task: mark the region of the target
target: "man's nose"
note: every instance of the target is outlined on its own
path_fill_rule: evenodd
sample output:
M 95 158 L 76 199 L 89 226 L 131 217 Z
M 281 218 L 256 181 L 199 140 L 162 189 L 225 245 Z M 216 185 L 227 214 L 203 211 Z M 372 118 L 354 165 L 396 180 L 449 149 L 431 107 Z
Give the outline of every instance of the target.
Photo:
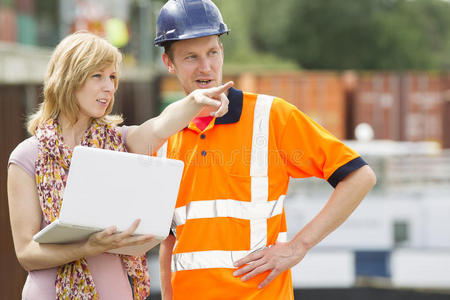
M 200 61 L 199 70 L 203 72 L 209 72 L 211 69 L 211 64 L 208 58 L 204 57 L 206 58 L 201 58 Z

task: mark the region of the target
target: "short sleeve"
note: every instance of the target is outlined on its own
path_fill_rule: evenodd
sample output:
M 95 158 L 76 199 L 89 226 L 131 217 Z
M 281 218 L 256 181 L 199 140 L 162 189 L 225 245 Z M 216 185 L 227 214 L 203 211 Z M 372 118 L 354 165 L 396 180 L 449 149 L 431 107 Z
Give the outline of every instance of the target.
M 127 133 L 128 131 L 128 126 L 122 125 L 124 126 L 118 126 L 117 128 L 118 130 L 121 134 L 123 138 L 123 142 L 126 144 Z
M 306 115 L 297 109 L 292 109 L 286 123 L 280 142 L 281 152 L 285 159 L 289 176 L 296 178 L 315 176 L 327 180 L 334 187 L 350 173 L 366 164 L 357 152 L 347 146 L 325 129 Z
M 29 174 L 34 178 L 35 170 L 35 162 L 37 158 L 38 154 L 38 146 L 36 138 L 32 136 L 19 144 L 12 152 L 9 158 L 8 165 L 12 164 L 16 164 Z

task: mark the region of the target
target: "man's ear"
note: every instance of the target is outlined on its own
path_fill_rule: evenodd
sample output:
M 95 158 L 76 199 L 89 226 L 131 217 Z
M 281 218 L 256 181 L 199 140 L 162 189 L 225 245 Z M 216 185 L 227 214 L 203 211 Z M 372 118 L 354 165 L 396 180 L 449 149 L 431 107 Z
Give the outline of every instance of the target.
M 163 62 L 167 69 L 169 73 L 174 74 L 176 73 L 175 67 L 169 56 L 165 53 L 164 54 L 163 52 L 162 57 Z

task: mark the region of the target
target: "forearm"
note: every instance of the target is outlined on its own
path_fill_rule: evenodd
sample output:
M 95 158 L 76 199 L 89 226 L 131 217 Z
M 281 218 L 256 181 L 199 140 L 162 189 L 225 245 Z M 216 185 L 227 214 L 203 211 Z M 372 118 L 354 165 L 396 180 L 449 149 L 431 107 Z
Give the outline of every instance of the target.
M 246 256 L 235 263 L 235 267 L 240 268 L 233 273 L 237 277 L 242 276 L 240 280 L 245 281 L 257 275 L 270 270 L 269 274 L 257 287 L 263 288 L 282 272 L 294 266 L 300 262 L 311 248 L 318 243 L 345 221 L 348 217 L 359 204 L 375 183 L 375 176 L 370 167 L 365 166 L 347 175 L 338 185 L 325 206 L 292 240 L 287 243 L 278 243 L 270 247 L 252 253 Z
M 22 250 L 15 250 L 19 261 L 23 268 L 28 271 L 51 268 L 59 266 L 79 259 L 83 257 L 94 255 L 94 253 L 88 251 L 87 247 L 85 247 L 85 243 L 61 244 L 42 244 L 32 241 L 28 245 L 22 248 Z
M 195 102 L 193 97 L 191 94 L 178 101 L 174 102 L 167 106 L 159 116 L 155 118 L 153 126 L 154 126 L 155 135 L 161 140 L 165 140 L 180 130 L 186 127 L 189 123 L 205 106 Z
M 89 249 L 82 243 L 68 244 L 64 245 L 48 244 L 40 244 L 32 240 L 34 234 L 39 232 L 42 221 L 42 212 L 39 202 L 37 190 L 34 178 L 27 173 L 20 167 L 14 164 L 10 164 L 8 171 L 8 198 L 10 221 L 12 234 L 17 257 L 22 266 L 27 270 L 33 270 L 53 267 L 70 262 L 85 256 L 91 255 L 93 249 Z
M 326 204 L 322 209 L 290 242 L 296 251 L 301 252 L 308 251 L 322 240 L 343 223 L 350 215 L 374 185 L 376 180 L 374 173 L 367 165 L 351 173 L 339 183 Z
M 191 95 L 186 96 L 186 97 L 167 106 L 160 115 L 145 122 L 139 126 L 132 128 L 129 133 L 127 140 L 127 145 L 130 152 L 143 154 L 151 154 L 155 152 L 170 136 L 187 126 L 192 119 L 200 112 L 203 106 L 195 103 L 194 102 Z
M 137 220 L 128 228 L 124 232 L 116 233 L 116 226 L 111 226 L 100 232 L 92 234 L 86 241 L 67 244 L 48 244 L 38 243 L 33 240 L 33 236 L 41 230 L 42 217 L 42 213 L 36 185 L 33 178 L 20 167 L 14 164 L 10 164 L 8 171 L 8 199 L 11 230 L 15 249 L 18 260 L 26 270 L 33 270 L 49 268 L 65 264 L 84 257 L 97 255 L 112 249 L 128 246 L 142 244 L 153 238 L 151 236 L 143 235 L 133 236 L 136 229 L 139 224 L 139 220 Z
M 130 152 L 145 154 L 151 154 L 155 152 L 164 141 L 174 134 L 188 125 L 190 121 L 207 107 L 214 110 L 209 113 L 217 118 L 223 115 L 228 111 L 228 105 L 229 101 L 224 93 L 232 86 L 233 82 L 229 82 L 221 86 L 207 89 L 199 89 L 192 92 L 184 98 L 171 104 L 157 117 L 151 119 L 139 126 L 130 128 L 127 139 L 127 146 Z
M 160 278 L 161 284 L 162 300 L 168 300 L 172 299 L 171 275 L 171 259 L 173 248 L 175 242 L 175 238 L 173 235 L 169 235 L 166 240 L 161 243 L 159 255 L 160 263 Z

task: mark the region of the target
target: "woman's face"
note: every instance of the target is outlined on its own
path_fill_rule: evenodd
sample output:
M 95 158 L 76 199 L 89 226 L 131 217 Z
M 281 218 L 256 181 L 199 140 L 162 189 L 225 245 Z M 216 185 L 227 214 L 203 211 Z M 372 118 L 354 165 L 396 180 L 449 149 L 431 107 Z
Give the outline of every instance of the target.
M 115 85 L 115 79 L 117 75 L 115 67 L 112 65 L 101 70 L 97 70 L 88 76 L 84 84 L 75 94 L 80 110 L 80 114 L 79 118 L 87 117 L 88 119 L 93 118 L 99 118 L 104 116 L 107 108 L 116 90 Z

